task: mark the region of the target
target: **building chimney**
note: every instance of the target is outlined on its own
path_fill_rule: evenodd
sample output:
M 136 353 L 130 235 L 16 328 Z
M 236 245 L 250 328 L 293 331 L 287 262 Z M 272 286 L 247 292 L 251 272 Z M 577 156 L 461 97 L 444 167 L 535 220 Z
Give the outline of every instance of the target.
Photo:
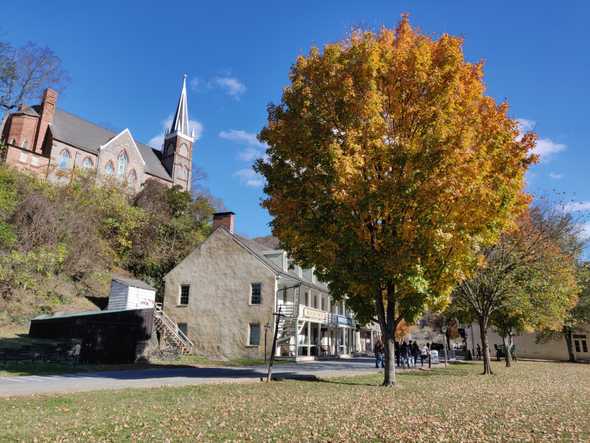
M 226 229 L 231 233 L 234 234 L 235 212 L 219 212 L 213 214 L 213 230 L 217 229 L 218 227 L 222 226 Z
M 57 91 L 50 88 L 47 88 L 44 93 L 41 105 L 40 119 L 34 146 L 34 151 L 41 154 L 43 142 L 44 141 L 48 125 L 53 122 L 58 95 Z

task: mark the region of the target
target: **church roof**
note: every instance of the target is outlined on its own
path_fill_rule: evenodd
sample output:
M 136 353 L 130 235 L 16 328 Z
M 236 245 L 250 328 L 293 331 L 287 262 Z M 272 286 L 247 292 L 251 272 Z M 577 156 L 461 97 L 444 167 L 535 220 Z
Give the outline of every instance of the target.
M 99 126 L 73 114 L 69 113 L 58 108 L 56 109 L 53 121 L 50 125 L 52 134 L 55 139 L 85 151 L 98 155 L 99 147 L 105 144 L 118 134 L 105 128 Z M 136 144 L 145 162 L 145 172 L 156 177 L 169 181 L 173 181 L 170 176 L 161 163 L 161 153 L 158 151 L 146 145 L 136 141 Z

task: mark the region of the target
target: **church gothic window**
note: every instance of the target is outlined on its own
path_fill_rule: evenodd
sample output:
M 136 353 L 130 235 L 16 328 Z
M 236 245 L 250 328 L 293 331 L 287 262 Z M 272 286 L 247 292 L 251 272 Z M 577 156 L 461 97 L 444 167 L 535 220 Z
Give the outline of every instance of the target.
M 137 181 L 137 175 L 134 169 L 133 169 L 129 172 L 127 180 L 130 188 L 134 188 Z
M 90 169 L 93 167 L 93 163 L 91 159 L 87 157 L 83 160 L 82 167 L 85 169 Z
M 68 169 L 70 164 L 71 157 L 69 151 L 65 150 L 63 150 L 60 155 L 58 165 L 59 169 Z
M 184 143 L 183 142 L 180 146 L 179 150 L 179 154 L 184 157 L 187 158 L 188 158 L 188 148 L 186 144 Z
M 117 161 L 117 176 L 120 177 L 124 177 L 128 162 L 128 158 L 126 153 L 127 152 L 123 151 L 119 154 Z
M 105 171 L 108 176 L 113 175 L 114 171 L 114 167 L 112 162 L 110 160 L 105 167 Z

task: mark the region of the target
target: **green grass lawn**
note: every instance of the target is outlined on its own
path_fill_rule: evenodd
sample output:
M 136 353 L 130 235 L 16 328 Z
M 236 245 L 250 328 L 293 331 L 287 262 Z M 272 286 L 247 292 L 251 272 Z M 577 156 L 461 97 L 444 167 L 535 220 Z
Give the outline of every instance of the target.
M 400 375 L 398 388 L 382 388 L 379 375 L 318 381 L 291 381 L 243 384 L 205 385 L 191 387 L 117 391 L 0 400 L 0 440 L 5 441 L 131 441 L 225 441 L 229 440 L 274 441 L 465 441 L 588 441 L 590 437 L 590 366 L 561 363 L 520 362 L 509 370 L 494 362 L 496 375 L 489 377 L 479 376 L 480 366 L 476 364 L 458 364 L 448 368 Z

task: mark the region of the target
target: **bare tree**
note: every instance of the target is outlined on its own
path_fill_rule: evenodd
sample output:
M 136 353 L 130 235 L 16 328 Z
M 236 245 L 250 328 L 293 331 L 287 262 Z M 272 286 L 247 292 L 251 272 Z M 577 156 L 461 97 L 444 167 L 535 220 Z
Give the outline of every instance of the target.
M 10 111 L 17 108 L 23 102 L 40 97 L 45 88 L 50 87 L 59 90 L 64 88 L 69 78 L 62 66 L 62 61 L 50 48 L 39 46 L 30 42 L 19 48 L 14 47 L 6 42 L 0 42 L 0 109 L 4 111 Z

